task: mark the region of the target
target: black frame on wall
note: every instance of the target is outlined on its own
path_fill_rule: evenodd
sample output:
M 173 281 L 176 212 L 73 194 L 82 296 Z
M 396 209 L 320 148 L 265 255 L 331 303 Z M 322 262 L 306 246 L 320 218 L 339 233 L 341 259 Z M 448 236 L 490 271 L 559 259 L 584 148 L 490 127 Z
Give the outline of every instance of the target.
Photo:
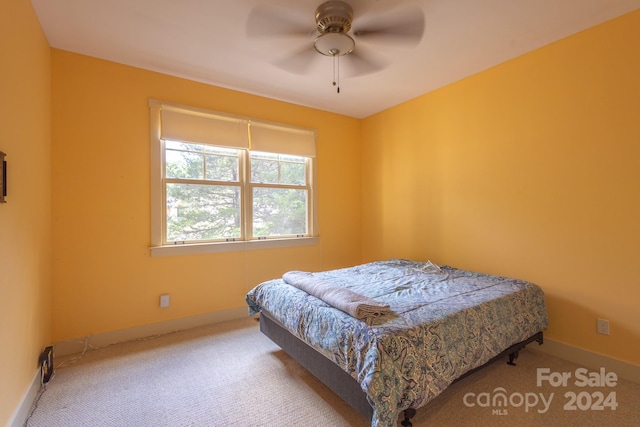
M 6 155 L 5 153 L 0 151 L 0 203 L 6 203 L 5 197 L 7 196 L 7 169 L 5 157 Z

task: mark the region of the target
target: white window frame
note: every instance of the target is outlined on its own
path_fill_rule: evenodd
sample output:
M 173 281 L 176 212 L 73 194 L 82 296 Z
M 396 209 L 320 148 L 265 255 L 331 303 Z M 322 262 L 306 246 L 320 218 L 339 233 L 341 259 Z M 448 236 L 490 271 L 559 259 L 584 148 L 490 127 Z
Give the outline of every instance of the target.
M 150 140 L 151 216 L 151 242 L 150 249 L 152 257 L 277 248 L 284 247 L 314 245 L 318 243 L 317 202 L 315 152 L 316 131 L 282 124 L 263 121 L 202 109 L 150 99 L 149 103 L 150 113 Z M 307 177 L 309 189 L 308 222 L 308 234 L 302 237 L 248 239 L 224 242 L 212 242 L 173 244 L 166 244 L 166 211 L 164 157 L 165 149 L 162 137 L 162 108 L 166 111 L 179 111 L 188 120 L 198 121 L 203 117 L 214 117 L 244 126 L 246 122 L 248 139 L 246 150 L 263 151 L 270 152 L 269 147 L 284 153 L 308 157 Z M 252 204 L 251 200 L 252 188 L 258 184 L 253 183 L 245 176 L 243 227 L 250 225 Z M 298 133 L 307 138 L 308 145 L 301 144 L 303 152 L 295 152 L 300 147 L 294 146 Z M 191 139 L 208 138 L 208 134 L 203 136 L 202 132 L 194 131 Z M 183 142 L 198 143 L 204 142 L 216 145 L 214 141 L 188 140 Z M 242 154 L 242 158 L 247 159 L 248 155 Z M 275 136 L 270 141 L 269 136 Z M 292 148 L 293 152 L 286 152 Z

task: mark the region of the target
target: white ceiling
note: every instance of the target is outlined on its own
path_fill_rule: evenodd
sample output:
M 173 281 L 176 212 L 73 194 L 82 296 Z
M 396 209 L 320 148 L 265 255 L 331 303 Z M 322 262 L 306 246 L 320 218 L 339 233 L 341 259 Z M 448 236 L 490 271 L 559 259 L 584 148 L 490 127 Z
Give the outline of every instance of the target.
M 356 38 L 356 53 L 373 52 L 376 59 L 387 62 L 388 66 L 377 72 L 358 76 L 349 76 L 349 55 L 340 59 L 340 94 L 333 85 L 333 59 L 319 54 L 310 56 L 311 70 L 304 75 L 284 70 L 278 63 L 302 48 L 313 50 L 314 10 L 323 0 L 172 0 L 31 0 L 50 45 L 57 48 L 180 77 L 359 118 L 363 118 L 574 33 L 639 8 L 640 0 L 347 0 L 354 8 L 353 27 L 392 20 L 396 15 L 418 5 L 425 15 L 424 33 L 418 46 L 410 47 L 381 41 L 369 42 Z M 310 32 L 305 36 L 256 36 L 246 28 L 250 13 L 258 5 L 281 11 L 282 18 L 293 19 Z M 275 21 L 273 31 L 284 29 L 283 24 Z

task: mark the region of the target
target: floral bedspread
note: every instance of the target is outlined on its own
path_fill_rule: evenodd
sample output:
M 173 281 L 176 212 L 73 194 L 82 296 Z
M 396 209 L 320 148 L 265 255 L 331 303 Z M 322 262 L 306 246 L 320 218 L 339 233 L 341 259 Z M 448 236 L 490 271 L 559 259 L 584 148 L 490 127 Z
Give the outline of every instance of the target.
M 291 332 L 332 360 L 359 382 L 374 410 L 372 427 L 388 427 L 397 425 L 398 414 L 405 409 L 421 407 L 434 398 L 464 373 L 483 364 L 512 345 L 526 339 L 547 327 L 548 321 L 543 291 L 536 285 L 525 281 L 477 273 L 444 266 L 434 269 L 431 264 L 402 260 L 390 260 L 369 263 L 353 267 L 316 273 L 318 277 L 335 283 L 390 306 L 394 314 L 367 324 L 278 279 L 263 282 L 248 293 L 246 298 L 251 315 L 265 309 Z

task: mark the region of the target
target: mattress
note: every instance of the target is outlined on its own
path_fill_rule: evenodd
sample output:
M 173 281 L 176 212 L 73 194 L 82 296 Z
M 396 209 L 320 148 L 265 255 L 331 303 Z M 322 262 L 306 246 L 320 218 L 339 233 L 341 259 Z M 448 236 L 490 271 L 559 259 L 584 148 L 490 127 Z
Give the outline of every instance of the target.
M 437 396 L 456 379 L 469 371 L 482 365 L 507 348 L 545 329 L 549 323 L 542 289 L 531 282 L 407 260 L 389 260 L 364 264 L 352 267 L 314 273 L 319 279 L 344 287 L 390 307 L 391 314 L 366 321 L 357 319 L 285 282 L 280 278 L 263 282 L 250 291 L 246 298 L 251 314 L 266 310 L 290 332 L 332 361 L 359 383 L 373 409 L 372 427 L 396 426 L 398 413 L 408 408 L 419 408 Z

